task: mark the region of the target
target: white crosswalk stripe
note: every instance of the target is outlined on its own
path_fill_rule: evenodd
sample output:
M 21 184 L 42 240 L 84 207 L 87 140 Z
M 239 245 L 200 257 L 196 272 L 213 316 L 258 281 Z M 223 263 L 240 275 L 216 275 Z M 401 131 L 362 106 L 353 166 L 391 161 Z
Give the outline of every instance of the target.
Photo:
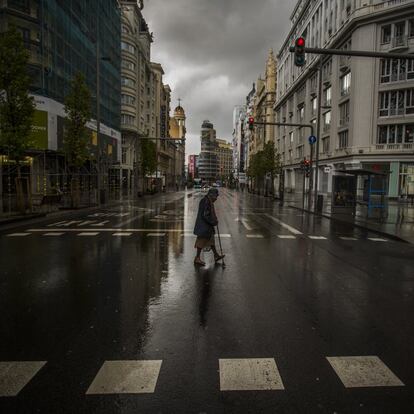
M 130 232 L 120 232 L 116 233 L 113 233 L 112 236 L 117 237 L 128 237 L 132 235 L 132 233 Z
M 323 236 L 317 236 L 309 235 L 308 237 L 313 240 L 327 240 L 327 238 Z
M 342 240 L 347 241 L 354 241 L 358 240 L 358 239 L 354 237 L 343 236 L 339 238 Z
M 11 233 L 13 234 L 9 234 L 6 236 L 11 237 L 25 237 L 30 235 L 32 233 Z
M 165 233 L 149 233 L 148 232 L 147 237 L 163 237 L 167 234 Z
M 162 363 L 161 359 L 154 361 L 106 361 L 101 368 L 86 393 L 87 394 L 133 394 L 154 393 Z
M 365 387 L 403 386 L 405 386 L 400 379 L 376 356 L 349 356 L 347 357 L 327 357 L 328 361 L 346 388 Z
M 368 238 L 368 240 L 376 242 L 387 242 L 388 240 L 381 238 Z
M 277 237 L 281 239 L 296 239 L 296 237 L 291 235 L 278 235 Z
M 51 233 L 47 233 L 43 234 L 43 236 L 50 237 L 59 237 L 65 234 L 62 232 L 49 232 Z
M 274 359 L 266 359 L 262 358 L 258 359 L 249 358 L 249 359 L 219 359 L 220 387 L 220 391 L 247 391 L 270 390 L 284 390 L 284 386 Z
M 98 235 L 100 233 L 96 232 L 84 232 L 77 234 L 77 236 L 86 237 L 93 237 Z
M 27 385 L 46 363 L 46 361 L 0 361 L 0 397 L 10 397 L 17 396 L 22 389 Z
M 247 234 L 246 237 L 249 238 L 256 239 L 260 239 L 264 238 L 264 236 L 260 234 Z

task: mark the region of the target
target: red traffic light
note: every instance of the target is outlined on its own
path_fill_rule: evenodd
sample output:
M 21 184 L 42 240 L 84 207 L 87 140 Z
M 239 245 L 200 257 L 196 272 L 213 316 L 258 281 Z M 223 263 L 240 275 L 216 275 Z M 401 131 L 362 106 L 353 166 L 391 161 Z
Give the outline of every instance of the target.
M 249 117 L 248 122 L 250 123 L 248 124 L 253 124 L 254 122 L 254 118 L 253 117 Z
M 296 41 L 296 45 L 300 47 L 304 47 L 305 45 L 305 39 L 303 37 L 299 37 Z

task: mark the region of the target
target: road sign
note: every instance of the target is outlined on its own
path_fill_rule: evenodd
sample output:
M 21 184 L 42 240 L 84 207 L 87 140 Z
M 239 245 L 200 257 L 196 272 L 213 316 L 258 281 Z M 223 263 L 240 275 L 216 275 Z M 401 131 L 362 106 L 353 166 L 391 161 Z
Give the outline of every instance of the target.
M 327 166 L 324 167 L 324 172 L 326 173 L 330 173 L 331 169 L 331 167 Z
M 308 141 L 309 139 L 309 144 L 311 145 L 315 144 L 317 140 L 316 136 L 311 135 L 310 137 L 309 135 Z

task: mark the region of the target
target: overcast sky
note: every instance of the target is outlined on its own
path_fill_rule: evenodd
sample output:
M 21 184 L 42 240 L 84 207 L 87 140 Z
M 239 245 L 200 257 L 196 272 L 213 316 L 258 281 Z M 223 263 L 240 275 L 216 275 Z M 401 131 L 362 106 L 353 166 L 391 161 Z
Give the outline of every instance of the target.
M 232 130 L 232 113 L 235 105 L 243 104 L 252 84 L 264 70 L 269 49 L 273 48 L 276 54 L 290 29 L 289 17 L 297 0 L 145 0 L 144 15 L 149 25 L 149 30 L 154 33 L 154 42 L 152 46 L 152 61 L 161 63 L 165 71 L 164 82 L 172 87 L 172 110 L 176 107 L 178 98 L 182 98 L 182 104 L 187 114 L 187 154 L 200 153 L 200 129 L 203 120 L 208 119 L 214 124 L 218 137 L 230 141 Z

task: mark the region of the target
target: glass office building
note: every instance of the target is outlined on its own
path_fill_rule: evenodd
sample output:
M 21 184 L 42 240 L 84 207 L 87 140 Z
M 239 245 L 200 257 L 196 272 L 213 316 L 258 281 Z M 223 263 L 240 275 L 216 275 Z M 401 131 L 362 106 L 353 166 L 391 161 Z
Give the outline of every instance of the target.
M 115 0 L 4 0 L 1 7 L 0 28 L 3 32 L 12 24 L 21 32 L 26 45 L 30 52 L 30 73 L 32 80 L 32 94 L 45 97 L 62 104 L 70 88 L 70 81 L 77 72 L 83 73 L 94 99 L 92 103 L 93 116 L 96 120 L 97 61 L 100 65 L 100 122 L 109 128 L 120 132 L 121 85 L 120 67 L 121 59 L 120 45 L 121 41 L 121 19 L 119 3 Z

